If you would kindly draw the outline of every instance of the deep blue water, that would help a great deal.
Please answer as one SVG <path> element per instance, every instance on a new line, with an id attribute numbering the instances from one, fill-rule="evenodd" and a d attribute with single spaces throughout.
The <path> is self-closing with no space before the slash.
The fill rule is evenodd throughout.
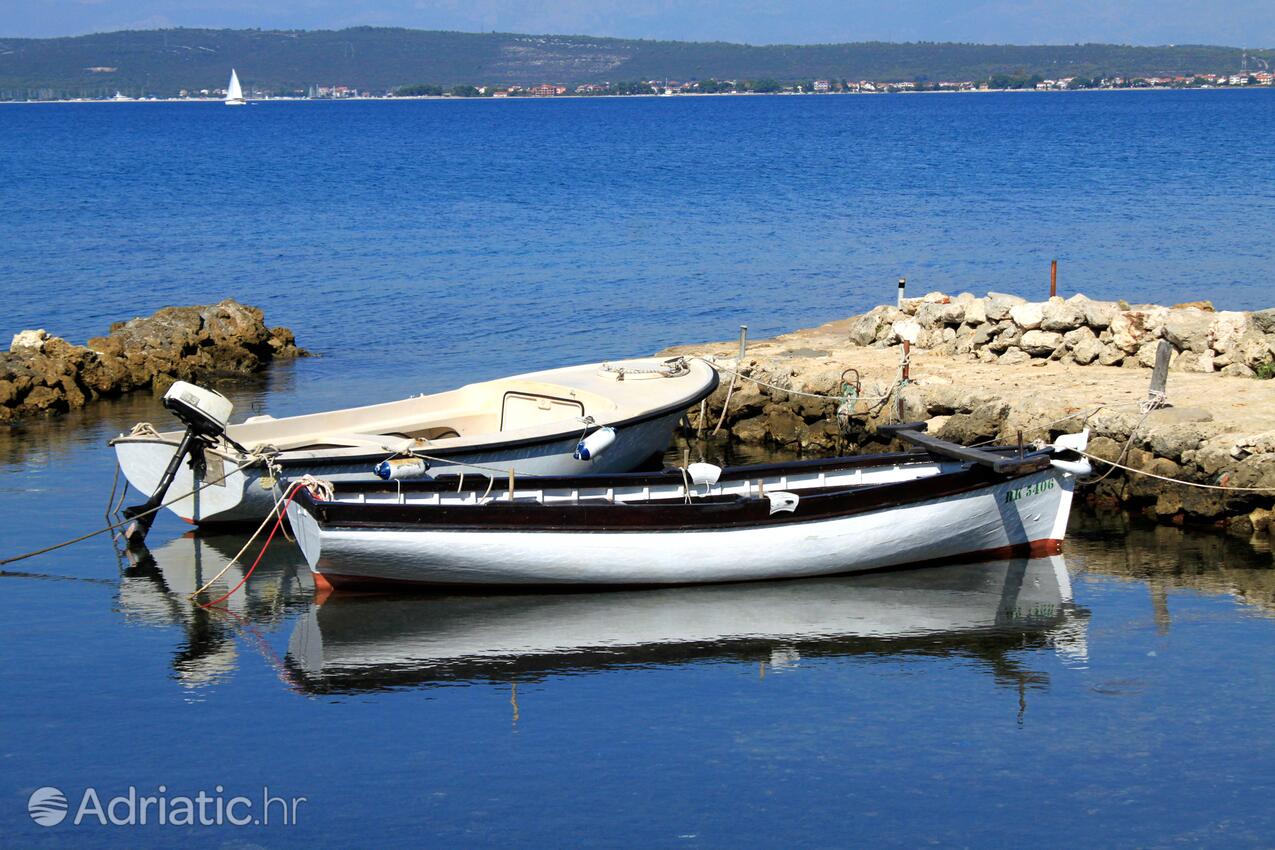
<path id="1" fill-rule="evenodd" d="M 1267 721 L 1275 712 L 1275 576 L 1269 550 L 1214 534 L 1125 526 L 1119 518 L 1076 516 L 1065 560 L 1075 595 L 1064 611 L 996 613 L 1014 594 L 1014 565 L 880 578 L 638 597 L 493 600 L 348 600 L 316 607 L 298 552 L 281 542 L 225 613 L 199 613 L 182 592 L 224 564 L 237 540 L 183 538 L 180 523 L 164 515 L 152 531 L 155 564 L 128 565 L 103 538 L 17 565 L 0 577 L 0 845 L 390 846 L 1269 846 L 1274 833 L 1275 751 Z M 81 341 L 120 318 L 231 295 L 259 305 L 323 357 L 275 369 L 264 382 L 231 388 L 239 408 L 287 412 L 444 387 L 515 370 L 653 351 L 668 344 L 732 336 L 743 321 L 755 336 L 826 321 L 889 299 L 901 273 L 916 287 L 1041 293 L 1055 255 L 1064 292 L 1159 301 L 1207 299 L 1230 309 L 1271 303 L 1273 91 L 885 97 L 656 99 L 490 103 L 278 103 L 231 111 L 215 105 L 40 105 L 0 107 L 0 337 L 32 325 Z M 0 558 L 97 526 L 112 482 L 106 439 L 140 419 L 164 420 L 152 398 L 136 396 L 0 433 Z M 76 807 L 89 786 L 108 798 L 161 785 L 178 794 L 305 796 L 294 827 L 38 827 L 26 813 L 29 794 L 58 786 Z M 782 612 L 791 592 L 822 595 L 837 624 L 781 633 L 765 622 L 737 625 L 746 638 L 691 640 L 735 605 Z M 657 642 L 597 646 L 597 625 L 688 610 Z M 920 615 L 960 597 L 960 585 L 981 588 L 984 615 L 926 627 Z M 545 652 L 500 652 L 502 627 Z"/>
<path id="2" fill-rule="evenodd" d="M 118 320 L 174 303 L 203 303 L 230 296 L 265 307 L 268 320 L 297 329 L 301 342 L 327 356 L 305 374 L 354 380 L 381 397 L 395 396 L 405 381 L 432 390 L 468 376 L 650 352 L 672 344 L 733 337 L 744 322 L 754 337 L 820 323 L 891 300 L 900 274 L 914 290 L 998 290 L 1043 297 L 1051 258 L 1059 258 L 1061 291 L 1132 300 L 1210 300 L 1225 308 L 1266 307 L 1273 301 L 1269 229 L 1275 218 L 1275 90 L 1229 92 L 1123 92 L 855 97 L 654 98 L 492 102 L 267 103 L 233 111 L 216 104 L 11 105 L 0 110 L 0 281 L 7 300 L 0 336 L 33 325 L 81 341 Z"/>

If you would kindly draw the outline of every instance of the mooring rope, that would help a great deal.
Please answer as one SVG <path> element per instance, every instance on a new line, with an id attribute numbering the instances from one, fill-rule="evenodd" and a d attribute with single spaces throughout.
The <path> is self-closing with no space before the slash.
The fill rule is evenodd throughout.
<path id="1" fill-rule="evenodd" d="M 846 396 L 810 392 L 788 388 L 767 382 L 755 377 L 751 376 L 701 357 L 699 358 L 716 370 L 744 380 L 766 387 L 773 390 L 803 397 L 831 401 L 843 401 Z M 893 393 L 888 392 L 883 395 L 875 396 L 858 396 L 858 400 L 884 400 L 890 398 Z"/>
<path id="2" fill-rule="evenodd" d="M 1078 453 L 1092 460 L 1098 461 L 1126 471 L 1176 484 L 1204 489 L 1233 492 L 1275 492 L 1275 487 L 1235 487 L 1224 485 L 1213 485 L 1179 479 L 1139 469 L 1117 462 L 1102 458 L 1084 451 L 1079 451 Z"/>
<path id="3" fill-rule="evenodd" d="M 23 560 L 63 548 L 107 532 L 121 528 L 142 517 L 149 515 L 189 497 L 206 488 L 217 484 L 234 474 L 258 462 L 259 458 L 253 457 L 247 462 L 232 469 L 218 478 L 206 481 L 199 486 L 189 491 L 129 518 L 61 542 L 35 550 L 0 560 L 0 566 Z"/>
<path id="4" fill-rule="evenodd" d="M 271 531 L 256 558 L 251 566 L 237 584 L 220 597 L 210 602 L 201 604 L 200 608 L 210 608 L 218 605 L 228 599 L 244 585 L 252 575 L 266 553 L 275 534 L 281 526 L 288 507 L 298 491 L 307 485 L 304 478 L 293 483 L 289 488 L 286 501 Z"/>
<path id="5" fill-rule="evenodd" d="M 282 515 L 279 507 L 285 497 L 286 493 L 281 493 L 274 503 L 269 513 L 243 546 L 218 573 L 193 592 L 187 595 L 192 599 L 205 591 L 222 577 L 240 559 L 269 523 Z"/>

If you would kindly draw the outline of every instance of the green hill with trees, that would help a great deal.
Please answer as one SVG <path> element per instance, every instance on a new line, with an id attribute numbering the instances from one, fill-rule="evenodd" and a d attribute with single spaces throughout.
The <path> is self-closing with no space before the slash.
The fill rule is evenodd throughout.
<path id="1" fill-rule="evenodd" d="M 1138 76 L 1239 71 L 1245 53 L 1239 48 L 1185 45 L 1154 47 L 1111 45 L 1022 46 L 945 43 L 864 43 L 754 46 L 740 44 L 635 40 L 573 36 L 466 33 L 366 27 L 332 31 L 282 31 L 179 29 L 117 32 L 51 39 L 0 38 L 0 98 L 106 97 L 118 90 L 128 95 L 173 96 L 181 89 L 222 88 L 233 65 L 247 87 L 270 93 L 300 92 L 314 85 L 343 85 L 376 92 L 411 85 L 578 83 L 650 79 L 765 79 L 788 81 L 820 78 L 912 81 L 984 80 L 994 76 Z M 1275 62 L 1275 50 L 1248 50 L 1249 68 Z"/>

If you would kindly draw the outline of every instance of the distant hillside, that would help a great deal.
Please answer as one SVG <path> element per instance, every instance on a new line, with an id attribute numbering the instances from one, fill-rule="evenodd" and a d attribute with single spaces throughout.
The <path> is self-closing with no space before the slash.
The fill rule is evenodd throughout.
<path id="1" fill-rule="evenodd" d="M 1033 46 L 877 42 L 799 46 L 651 41 L 586 37 L 464 33 L 378 28 L 356 28 L 338 31 L 172 30 L 128 31 L 53 39 L 0 39 L 0 98 L 98 96 L 120 90 L 129 95 L 175 95 L 179 89 L 224 87 L 231 65 L 237 67 L 245 86 L 275 93 L 337 83 L 375 92 L 410 83 L 576 84 L 586 82 L 650 79 L 755 79 L 798 80 L 822 77 L 857 80 L 982 80 L 995 73 L 1053 76 L 1152 75 L 1237 71 L 1243 54 L 1239 48 L 1200 46 L 1137 47 L 1113 45 Z M 1249 63 L 1275 62 L 1275 51 L 1249 51 Z"/>

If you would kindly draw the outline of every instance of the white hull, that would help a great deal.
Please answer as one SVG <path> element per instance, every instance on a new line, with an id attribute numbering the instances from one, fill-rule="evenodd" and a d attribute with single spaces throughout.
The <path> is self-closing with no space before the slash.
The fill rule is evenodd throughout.
<path id="1" fill-rule="evenodd" d="M 842 516 L 804 521 L 800 504 L 783 524 L 685 531 L 600 530 L 596 531 L 371 529 L 324 527 L 296 502 L 288 508 L 297 539 L 313 571 L 331 583 L 398 582 L 450 585 L 650 585 L 743 581 L 808 577 L 856 572 L 1012 550 L 1045 554 L 1058 551 L 1065 534 L 1075 479 L 1071 473 L 1052 467 L 960 494 Z"/>
<path id="2" fill-rule="evenodd" d="M 482 468 L 513 469 L 517 475 L 579 475 L 630 471 L 668 446 L 671 434 L 682 414 L 681 410 L 656 419 L 617 430 L 616 442 L 601 456 L 586 462 L 573 458 L 577 437 L 507 448 L 489 447 L 450 456 L 446 464 L 431 461 L 433 473 L 492 473 Z M 169 509 L 188 523 L 259 521 L 269 513 L 278 494 L 273 480 L 260 465 L 236 471 L 236 459 L 211 451 L 207 453 L 209 468 L 206 480 L 212 481 L 230 473 L 223 482 L 198 489 L 192 470 L 183 462 L 170 488 L 170 497 L 191 494 L 174 502 Z M 153 493 L 178 444 L 165 440 L 130 440 L 116 442 L 117 459 L 131 486 L 144 493 Z M 337 458 L 314 458 L 308 461 L 290 464 L 285 475 L 295 478 L 308 474 L 339 483 L 380 481 L 372 472 L 371 461 L 350 462 Z"/>

